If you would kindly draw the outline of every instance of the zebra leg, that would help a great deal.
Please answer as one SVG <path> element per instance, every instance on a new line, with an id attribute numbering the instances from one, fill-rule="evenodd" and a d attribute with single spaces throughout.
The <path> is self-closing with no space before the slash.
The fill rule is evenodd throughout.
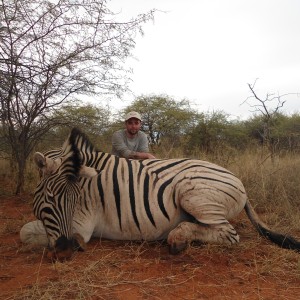
<path id="1" fill-rule="evenodd" d="M 45 229 L 42 222 L 40 220 L 36 220 L 25 224 L 20 231 L 20 237 L 21 241 L 25 244 L 31 244 L 38 245 L 46 247 L 48 245 L 48 241 Z"/>
<path id="2" fill-rule="evenodd" d="M 222 244 L 231 245 L 239 242 L 239 236 L 230 223 L 211 225 L 197 223 L 185 222 L 187 221 L 181 223 L 174 229 L 169 233 L 168 238 L 168 243 L 170 247 L 170 254 L 176 254 L 180 252 L 186 248 L 191 241 L 197 241 L 203 243 L 207 243 Z"/>
<path id="3" fill-rule="evenodd" d="M 239 236 L 233 227 L 226 218 L 228 216 L 233 216 L 239 213 L 242 208 L 242 204 L 240 205 L 236 203 L 227 203 L 228 206 L 232 205 L 229 213 L 224 204 L 218 201 L 217 195 L 211 191 L 208 196 L 202 195 L 200 199 L 198 195 L 191 194 L 184 197 L 180 200 L 180 205 L 182 209 L 194 218 L 194 220 L 189 222 L 185 221 L 181 223 L 169 233 L 168 239 L 168 243 L 170 246 L 170 252 L 176 254 L 185 248 L 190 242 L 195 241 L 206 243 L 223 244 L 230 245 L 239 242 Z"/>

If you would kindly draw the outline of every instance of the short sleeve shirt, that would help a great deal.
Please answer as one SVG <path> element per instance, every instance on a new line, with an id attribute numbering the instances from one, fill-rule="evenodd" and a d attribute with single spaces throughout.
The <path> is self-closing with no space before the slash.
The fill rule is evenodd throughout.
<path id="1" fill-rule="evenodd" d="M 120 131 L 115 132 L 112 137 L 112 154 L 117 156 L 122 157 L 128 158 L 134 152 L 149 152 L 148 141 L 147 136 L 144 132 L 140 131 L 138 131 L 137 135 L 133 138 L 128 138 L 126 134 L 126 130 L 118 130 Z"/>

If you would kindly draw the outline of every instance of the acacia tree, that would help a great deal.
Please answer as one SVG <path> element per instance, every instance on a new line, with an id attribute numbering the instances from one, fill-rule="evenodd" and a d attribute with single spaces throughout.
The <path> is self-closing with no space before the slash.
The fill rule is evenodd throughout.
<path id="1" fill-rule="evenodd" d="M 116 16 L 109 9 L 105 0 L 0 0 L 0 60 L 1 142 L 10 147 L 12 159 L 16 162 L 18 171 L 17 179 L 16 194 L 22 191 L 27 158 L 38 141 L 48 130 L 57 124 L 58 120 L 49 117 L 52 112 L 71 99 L 76 94 L 92 95 L 98 93 L 112 93 L 120 95 L 127 89 L 128 71 L 122 64 L 131 53 L 135 45 L 134 40 L 137 33 L 141 32 L 141 25 L 153 17 L 153 11 L 136 17 L 126 22 L 116 22 Z"/>
<path id="2" fill-rule="evenodd" d="M 223 147 L 224 142 L 226 142 L 228 134 L 228 128 L 230 127 L 230 123 L 228 120 L 228 115 L 221 111 L 214 111 L 211 113 L 207 113 L 198 118 L 197 124 L 193 130 L 189 135 L 188 142 L 188 148 L 192 150 L 199 148 L 203 151 L 208 153 L 213 152 L 218 148 Z"/>
<path id="3" fill-rule="evenodd" d="M 54 140 L 58 140 L 60 147 L 65 139 L 68 135 L 73 127 L 78 127 L 89 136 L 89 138 L 97 148 L 103 150 L 104 147 L 107 146 L 106 135 L 110 130 L 111 126 L 111 112 L 110 108 L 98 105 L 91 104 L 89 103 L 85 104 L 81 102 L 78 102 L 74 105 L 64 105 L 60 110 L 55 112 L 54 118 L 59 119 L 65 120 L 67 124 L 63 125 L 64 126 L 59 125 L 52 129 L 43 139 L 41 143 L 43 147 L 48 147 L 45 149 L 49 149 L 49 143 L 47 143 L 47 140 L 53 141 Z M 53 149 L 53 143 L 52 146 Z"/>

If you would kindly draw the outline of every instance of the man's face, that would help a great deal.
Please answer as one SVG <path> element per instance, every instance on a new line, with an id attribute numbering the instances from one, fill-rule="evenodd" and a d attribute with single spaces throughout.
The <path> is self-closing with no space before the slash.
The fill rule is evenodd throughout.
<path id="1" fill-rule="evenodd" d="M 141 127 L 141 121 L 139 119 L 135 118 L 131 118 L 125 122 L 126 129 L 127 131 L 130 135 L 134 135 L 137 134 Z"/>

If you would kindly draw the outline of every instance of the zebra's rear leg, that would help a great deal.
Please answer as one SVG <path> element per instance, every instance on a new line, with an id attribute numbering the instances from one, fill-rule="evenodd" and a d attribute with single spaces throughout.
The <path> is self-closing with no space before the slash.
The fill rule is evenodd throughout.
<path id="1" fill-rule="evenodd" d="M 185 248 L 190 242 L 195 241 L 203 243 L 223 244 L 230 245 L 239 242 L 239 237 L 232 225 L 228 222 L 227 218 L 235 216 L 242 210 L 244 203 L 235 201 L 230 203 L 229 201 L 226 202 L 227 206 L 221 201 L 225 197 L 216 190 L 212 189 L 206 189 L 202 191 L 196 190 L 192 190 L 191 193 L 187 193 L 181 198 L 180 203 L 181 209 L 190 215 L 190 218 L 188 218 L 169 233 L 168 240 L 171 253 L 177 253 Z M 201 198 L 199 198 L 199 194 L 201 194 Z M 227 210 L 229 206 L 231 210 Z"/>
<path id="2" fill-rule="evenodd" d="M 210 225 L 187 222 L 186 221 L 181 223 L 174 229 L 169 233 L 168 238 L 168 242 L 170 249 L 170 254 L 176 254 L 180 252 L 186 248 L 192 241 L 197 241 L 203 243 L 223 244 L 230 245 L 234 244 L 239 242 L 239 237 L 237 233 L 231 224 L 227 223 Z"/>

